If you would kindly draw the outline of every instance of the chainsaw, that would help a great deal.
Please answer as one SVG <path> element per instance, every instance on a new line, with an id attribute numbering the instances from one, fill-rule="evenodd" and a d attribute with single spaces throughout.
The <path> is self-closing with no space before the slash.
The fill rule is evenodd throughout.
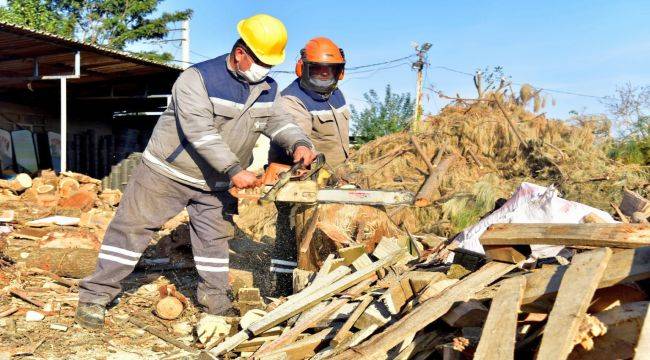
<path id="1" fill-rule="evenodd" d="M 413 193 L 406 191 L 395 191 L 369 190 L 353 188 L 319 188 L 317 180 L 319 172 L 325 164 L 325 157 L 320 153 L 308 169 L 304 168 L 301 161 L 292 166 L 270 162 L 262 176 L 258 178 L 257 186 L 251 190 L 243 190 L 235 188 L 230 188 L 230 193 L 237 198 L 255 200 L 261 203 L 280 202 L 313 204 L 320 203 L 333 203 L 367 205 L 411 205 L 415 199 Z"/>

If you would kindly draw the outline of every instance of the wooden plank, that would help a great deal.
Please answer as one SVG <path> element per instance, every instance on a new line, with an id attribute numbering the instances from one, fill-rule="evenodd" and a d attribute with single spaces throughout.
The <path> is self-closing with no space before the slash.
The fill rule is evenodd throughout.
<path id="1" fill-rule="evenodd" d="M 304 338 L 271 353 L 265 354 L 259 357 L 255 357 L 262 360 L 267 359 L 275 359 L 279 358 L 287 360 L 300 360 L 314 356 L 316 352 L 315 351 L 322 343 L 332 337 L 333 329 L 329 328 L 330 329 L 325 329 L 313 335 Z"/>
<path id="2" fill-rule="evenodd" d="M 481 245 L 524 245 L 537 244 L 575 246 L 634 248 L 650 245 L 650 224 L 626 224 L 620 223 L 606 224 L 602 223 L 582 224 L 512 224 L 494 224 L 489 227 L 480 238 Z"/>
<path id="3" fill-rule="evenodd" d="M 618 283 L 638 281 L 645 279 L 650 278 L 650 247 L 645 247 L 641 248 L 625 250 L 614 253 L 611 257 L 604 274 L 599 283 L 597 288 L 604 288 L 609 287 Z M 538 269 L 526 275 L 526 289 L 522 300 L 522 304 L 531 304 L 557 293 L 562 279 L 569 266 L 567 265 Z M 493 297 L 497 287 L 492 287 L 478 293 L 476 299 L 488 299 Z"/>
<path id="4" fill-rule="evenodd" d="M 391 285 L 381 297 L 380 300 L 384 302 L 389 312 L 393 315 L 398 314 L 404 305 L 412 298 L 414 294 L 411 288 L 408 278 L 402 278 L 399 282 L 395 281 L 395 283 Z"/>
<path id="5" fill-rule="evenodd" d="M 598 284 L 604 273 L 612 252 L 608 247 L 578 254 L 574 258 L 562 280 L 554 306 L 550 314 L 545 328 L 537 358 L 541 360 L 551 359 L 556 360 L 566 359 L 572 350 L 582 317 L 584 316 Z"/>
<path id="6" fill-rule="evenodd" d="M 488 313 L 488 309 L 478 301 L 474 300 L 468 300 L 470 301 L 460 303 L 440 318 L 450 326 L 458 328 L 471 327 L 482 327 L 486 319 Z"/>
<path id="7" fill-rule="evenodd" d="M 363 313 L 368 306 L 373 300 L 373 297 L 369 295 L 365 295 L 362 301 L 357 306 L 354 311 L 339 330 L 330 343 L 335 346 L 341 343 L 352 335 L 350 330 L 354 324 Z"/>
<path id="8" fill-rule="evenodd" d="M 448 312 L 456 301 L 468 301 L 476 292 L 515 268 L 515 265 L 496 262 L 490 262 L 479 270 L 469 275 L 465 278 L 438 295 L 433 297 L 416 307 L 396 322 L 388 327 L 383 331 L 353 349 L 349 349 L 335 358 L 340 360 L 345 359 L 357 359 L 361 357 L 371 357 L 386 353 L 390 349 L 399 344 L 410 335 L 422 329 Z"/>
<path id="9" fill-rule="evenodd" d="M 485 253 L 485 255 L 492 260 L 505 262 L 512 263 L 518 263 L 522 261 L 526 260 L 527 256 L 523 254 L 512 246 L 506 245 L 485 245 L 483 246 Z"/>
<path id="10" fill-rule="evenodd" d="M 306 330 L 314 326 L 321 320 L 327 317 L 346 304 L 352 299 L 361 295 L 364 291 L 370 287 L 373 282 L 377 279 L 375 275 L 371 277 L 352 287 L 352 288 L 345 292 L 346 297 L 335 299 L 329 304 L 319 313 L 312 317 L 302 319 L 297 323 L 288 331 L 272 342 L 266 344 L 259 350 L 258 355 L 270 353 L 279 348 L 293 342 Z"/>
<path id="11" fill-rule="evenodd" d="M 589 334 L 588 341 L 579 338 L 575 341 L 582 340 L 581 345 L 588 345 L 586 349 L 584 346 L 576 346 L 570 356 L 569 360 L 600 360 L 623 359 L 632 359 L 635 355 L 635 349 L 639 341 L 639 338 L 648 309 L 649 301 L 642 301 L 640 302 L 628 303 L 599 313 L 592 316 L 607 331 L 601 331 L 597 336 L 593 333 Z M 648 352 L 641 355 L 641 359 L 648 359 Z"/>
<path id="12" fill-rule="evenodd" d="M 359 244 L 361 245 L 356 245 L 348 247 L 340 248 L 338 250 L 339 256 L 344 259 L 346 265 L 350 265 L 359 257 L 365 253 L 365 245 Z"/>
<path id="13" fill-rule="evenodd" d="M 650 307 L 647 307 L 645 316 L 644 320 L 639 337 L 635 350 L 634 360 L 641 360 L 646 359 L 650 352 Z"/>
<path id="14" fill-rule="evenodd" d="M 417 294 L 425 288 L 430 284 L 443 280 L 447 278 L 445 274 L 440 272 L 424 271 L 416 270 L 414 271 L 409 271 L 406 275 L 410 283 L 413 292 Z"/>
<path id="15" fill-rule="evenodd" d="M 480 341 L 473 359 L 480 360 L 501 360 L 514 359 L 514 353 L 516 338 L 517 318 L 521 301 L 525 287 L 525 277 L 521 276 L 517 276 L 503 281 L 491 304 L 489 312 L 484 326 L 481 335 Z"/>
<path id="16" fill-rule="evenodd" d="M 312 284 L 316 283 L 326 275 L 332 271 L 332 266 L 335 255 L 333 254 L 329 254 L 316 274 L 314 280 L 313 278 Z"/>
<path id="17" fill-rule="evenodd" d="M 369 256 L 365 253 L 363 254 L 362 254 L 356 259 L 352 262 L 353 267 L 358 271 L 362 270 L 370 266 L 372 266 L 372 261 Z"/>
<path id="18" fill-rule="evenodd" d="M 293 316 L 300 313 L 321 301 L 331 297 L 331 296 L 357 284 L 374 275 L 376 271 L 393 264 L 399 259 L 400 253 L 393 256 L 379 260 L 368 267 L 345 277 L 328 286 L 319 289 L 307 296 L 295 297 L 280 305 L 265 316 L 250 326 L 239 333 L 227 339 L 209 352 L 212 356 L 217 357 L 222 354 L 233 349 L 236 346 L 249 338 L 250 334 L 257 335 Z"/>

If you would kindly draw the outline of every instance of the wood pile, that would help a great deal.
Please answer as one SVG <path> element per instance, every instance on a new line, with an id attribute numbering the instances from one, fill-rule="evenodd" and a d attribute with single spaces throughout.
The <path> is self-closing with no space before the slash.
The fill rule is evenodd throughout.
<path id="1" fill-rule="evenodd" d="M 553 359 L 643 359 L 650 340 L 647 291 L 650 274 L 650 226 L 646 224 L 596 224 L 500 224 L 492 227 L 480 238 L 485 246 L 500 246 L 501 251 L 518 251 L 531 244 L 563 245 L 574 254 L 570 259 L 548 258 L 516 263 L 487 258 L 484 265 L 458 273 L 452 270 L 464 264 L 427 266 L 419 255 L 393 238 L 384 237 L 370 254 L 359 246 L 338 249 L 339 257 L 329 256 L 318 272 L 309 277 L 304 289 L 285 299 L 277 299 L 256 312 L 255 320 L 243 322 L 215 347 L 201 354 L 205 358 L 302 359 L 423 359 L 428 358 L 459 359 L 503 359 L 526 358 Z"/>

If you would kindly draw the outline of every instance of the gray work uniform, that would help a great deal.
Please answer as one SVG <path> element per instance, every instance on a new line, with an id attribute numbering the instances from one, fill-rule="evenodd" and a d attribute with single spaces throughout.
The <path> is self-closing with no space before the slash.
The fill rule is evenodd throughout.
<path id="1" fill-rule="evenodd" d="M 312 141 L 317 151 L 324 154 L 327 164 L 334 169 L 345 163 L 349 156 L 349 128 L 350 112 L 341 90 L 337 88 L 327 96 L 316 93 L 301 86 L 300 79 L 296 79 L 286 88 L 282 92 L 280 103 L 287 112 L 292 115 L 294 122 L 302 128 Z M 296 238 L 299 236 L 291 225 L 291 219 L 306 210 L 306 206 L 295 206 L 289 203 L 276 203 L 278 214 L 276 226 L 276 239 L 272 253 L 270 271 L 274 273 L 279 280 L 275 280 L 284 291 L 277 291 L 276 296 L 287 295 L 290 279 L 293 269 L 297 267 L 297 243 Z M 269 162 L 290 163 L 290 159 L 285 154 L 280 144 L 272 143 L 269 152 Z"/>
<path id="2" fill-rule="evenodd" d="M 209 313 L 218 314 L 231 306 L 226 293 L 228 289 L 228 242 L 233 236 L 232 214 L 236 212 L 237 202 L 226 190 L 231 186 L 230 178 L 252 163 L 252 150 L 260 134 L 264 134 L 281 145 L 289 154 L 299 145 L 313 146 L 301 129 L 292 122 L 291 117 L 277 103 L 279 96 L 276 83 L 270 77 L 260 83 L 248 84 L 236 76 L 226 65 L 227 54 L 194 66 L 183 72 L 174 85 L 170 104 L 158 121 L 143 156 L 143 160 L 126 189 L 116 214 L 106 233 L 99 253 L 96 271 L 80 283 L 80 301 L 106 305 L 120 293 L 120 281 L 131 273 L 149 242 L 153 232 L 186 207 L 190 218 L 190 236 L 196 268 L 200 277 L 197 294 L 199 303 L 207 307 Z"/>

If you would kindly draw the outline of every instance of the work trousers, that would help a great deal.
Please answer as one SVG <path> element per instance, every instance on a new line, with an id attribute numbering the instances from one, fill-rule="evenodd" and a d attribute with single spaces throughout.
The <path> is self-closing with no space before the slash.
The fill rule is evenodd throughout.
<path id="1" fill-rule="evenodd" d="M 115 216 L 107 230 L 101 246 L 95 272 L 80 282 L 79 296 L 80 302 L 94 303 L 106 306 L 121 292 L 120 282 L 133 271 L 141 255 L 148 245 L 154 232 L 168 220 L 187 207 L 190 220 L 189 228 L 192 249 L 197 271 L 200 277 L 197 289 L 197 301 L 206 307 L 208 313 L 217 314 L 227 311 L 230 307 L 228 292 L 229 249 L 228 241 L 234 236 L 233 215 L 237 210 L 237 200 L 226 191 L 220 192 L 209 192 L 179 183 L 155 172 L 142 162 L 134 172 L 126 188 Z"/>

